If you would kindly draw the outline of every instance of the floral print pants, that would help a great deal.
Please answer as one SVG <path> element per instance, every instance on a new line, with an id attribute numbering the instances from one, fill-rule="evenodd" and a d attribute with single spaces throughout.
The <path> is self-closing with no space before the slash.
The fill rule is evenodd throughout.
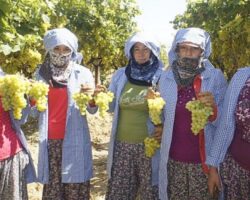
<path id="1" fill-rule="evenodd" d="M 124 142 L 120 142 L 116 141 L 115 145 L 111 177 L 108 183 L 108 187 L 106 195 L 106 200 L 133 200 L 137 199 L 146 200 L 158 200 L 158 187 L 151 184 L 151 159 L 145 156 L 144 147 L 143 143 L 135 144 L 129 144 Z"/>

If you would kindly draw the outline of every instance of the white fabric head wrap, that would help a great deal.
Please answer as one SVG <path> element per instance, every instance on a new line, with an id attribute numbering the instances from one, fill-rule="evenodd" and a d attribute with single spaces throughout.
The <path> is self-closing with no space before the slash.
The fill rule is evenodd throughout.
<path id="1" fill-rule="evenodd" d="M 169 62 L 170 66 L 172 65 L 173 61 L 177 59 L 176 49 L 177 45 L 184 42 L 189 42 L 198 45 L 204 52 L 204 60 L 208 59 L 211 53 L 211 43 L 210 36 L 207 32 L 202 29 L 198 28 L 192 28 L 187 28 L 179 30 L 176 34 L 175 38 L 173 42 L 170 50 L 168 54 Z"/>
<path id="2" fill-rule="evenodd" d="M 45 50 L 46 48 L 46 54 L 51 50 L 55 48 L 56 46 L 60 45 L 64 45 L 68 47 L 72 50 L 72 60 L 77 62 L 80 63 L 81 61 L 82 56 L 81 54 L 77 52 L 78 48 L 78 40 L 74 33 L 73 33 L 69 30 L 65 28 L 57 28 L 55 29 L 54 29 L 47 31 L 44 37 L 44 41 L 43 39 Z"/>
<path id="3" fill-rule="evenodd" d="M 128 59 L 132 58 L 131 57 L 131 55 L 130 51 L 132 47 L 133 47 L 135 43 L 139 42 L 143 44 L 148 47 L 157 58 L 160 59 L 160 46 L 158 42 L 152 36 L 147 33 L 143 32 L 138 32 L 134 34 L 126 41 L 125 46 L 125 54 Z"/>

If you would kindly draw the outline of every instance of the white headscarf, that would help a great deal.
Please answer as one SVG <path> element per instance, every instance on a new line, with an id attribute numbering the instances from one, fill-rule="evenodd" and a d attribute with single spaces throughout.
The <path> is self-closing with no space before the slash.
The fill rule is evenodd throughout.
<path id="1" fill-rule="evenodd" d="M 155 56 L 159 59 L 160 59 L 160 46 L 158 42 L 152 36 L 147 33 L 143 32 L 136 32 L 138 33 L 134 33 L 126 42 L 125 45 L 125 49 L 124 49 L 126 57 L 129 59 L 131 59 L 132 56 L 130 51 L 132 47 L 133 47 L 135 43 L 139 42 L 143 44 L 150 49 Z"/>
<path id="2" fill-rule="evenodd" d="M 196 28 L 190 27 L 192 28 L 188 28 L 182 29 L 177 32 L 173 42 L 170 50 L 168 54 L 169 63 L 170 67 L 175 59 L 176 61 L 177 57 L 176 48 L 178 44 L 185 42 L 189 42 L 193 43 L 197 45 L 202 49 L 203 49 L 204 53 L 203 57 L 203 61 L 206 61 L 210 55 L 211 53 L 211 43 L 210 36 L 207 32 L 202 29 L 198 28 Z"/>
<path id="3" fill-rule="evenodd" d="M 78 40 L 74 33 L 73 33 L 69 30 L 65 28 L 57 28 L 55 29 L 54 29 L 47 31 L 44 37 L 44 41 L 43 39 L 45 50 L 46 48 L 46 54 L 51 50 L 55 48 L 56 46 L 60 45 L 64 45 L 71 49 L 72 53 L 72 60 L 77 62 L 80 63 L 82 58 L 82 56 L 81 54 L 77 52 L 78 48 Z"/>

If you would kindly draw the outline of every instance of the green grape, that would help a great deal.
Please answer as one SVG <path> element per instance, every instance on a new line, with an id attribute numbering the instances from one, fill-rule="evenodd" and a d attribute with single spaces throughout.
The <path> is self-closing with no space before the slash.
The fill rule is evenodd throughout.
<path id="1" fill-rule="evenodd" d="M 186 105 L 186 107 L 191 113 L 192 122 L 191 127 L 192 132 L 196 135 L 204 128 L 207 123 L 209 116 L 213 114 L 213 111 L 211 107 L 204 104 L 199 100 L 191 100 L 193 101 L 189 101 Z"/>
<path id="2" fill-rule="evenodd" d="M 94 97 L 95 103 L 99 108 L 99 112 L 101 117 L 105 117 L 105 115 L 107 111 L 109 108 L 109 103 L 111 103 L 114 97 L 114 94 L 113 93 L 109 91 L 110 92 L 101 92 L 99 93 Z"/>
<path id="3" fill-rule="evenodd" d="M 152 99 L 149 99 L 147 100 L 149 109 L 149 115 L 152 121 L 155 125 L 161 124 L 161 118 L 160 118 L 162 110 L 165 104 L 165 102 L 162 97 L 156 97 Z"/>
<path id="4" fill-rule="evenodd" d="M 27 105 L 27 103 L 25 97 L 26 94 L 29 89 L 29 81 L 27 81 L 27 79 L 22 76 L 18 74 L 14 75 L 6 75 L 0 78 L 0 94 L 3 107 L 5 111 L 13 110 L 13 114 L 15 119 L 21 119 L 22 115 L 22 111 Z"/>
<path id="5" fill-rule="evenodd" d="M 31 98 L 35 100 L 37 108 L 37 110 L 41 112 L 45 111 L 47 107 L 46 108 L 47 102 L 47 97 L 49 89 L 49 86 L 43 82 L 41 81 L 34 81 L 30 83 L 32 84 L 31 85 L 28 94 L 30 97 Z"/>
<path id="6" fill-rule="evenodd" d="M 145 153 L 146 156 L 152 158 L 156 151 L 160 146 L 160 144 L 155 138 L 151 137 L 147 137 L 144 139 Z"/>
<path id="7" fill-rule="evenodd" d="M 73 96 L 74 101 L 75 99 L 76 105 L 77 105 L 79 110 L 81 114 L 82 115 L 86 115 L 86 111 L 88 102 L 92 99 L 91 95 L 80 92 L 77 93 L 76 92 Z"/>

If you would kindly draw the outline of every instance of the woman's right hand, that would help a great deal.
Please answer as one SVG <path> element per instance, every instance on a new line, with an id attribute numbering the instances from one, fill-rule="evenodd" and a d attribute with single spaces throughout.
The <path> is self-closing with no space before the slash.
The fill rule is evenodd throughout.
<path id="1" fill-rule="evenodd" d="M 207 106 L 208 106 L 212 108 L 216 107 L 216 105 L 214 97 L 212 93 L 210 92 L 200 92 L 197 97 L 198 101 L 199 100 Z"/>
<path id="2" fill-rule="evenodd" d="M 152 87 L 149 87 L 147 92 L 146 99 L 155 99 L 155 98 L 160 96 L 160 93 L 155 91 L 155 89 L 154 91 Z"/>

